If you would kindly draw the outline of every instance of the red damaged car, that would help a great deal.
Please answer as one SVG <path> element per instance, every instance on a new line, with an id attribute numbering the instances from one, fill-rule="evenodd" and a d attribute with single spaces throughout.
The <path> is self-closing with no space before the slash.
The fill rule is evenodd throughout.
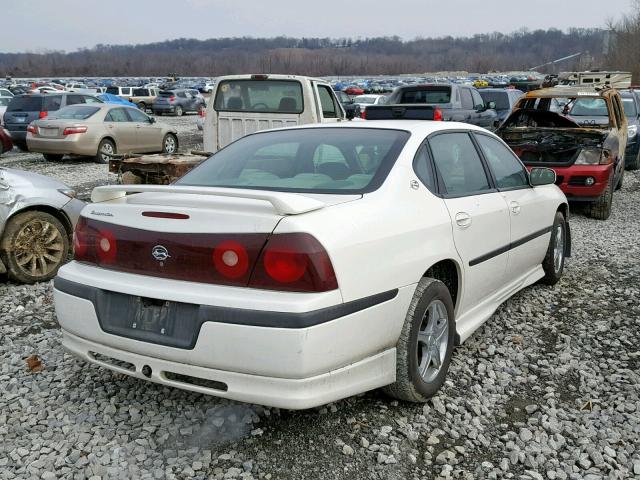
<path id="1" fill-rule="evenodd" d="M 565 87 L 545 89 L 529 92 L 519 101 L 511 114 L 496 133 L 505 141 L 520 158 L 527 168 L 542 166 L 551 168 L 556 171 L 558 185 L 571 202 L 588 202 L 588 214 L 594 218 L 604 220 L 610 217 L 614 190 L 622 186 L 624 170 L 624 157 L 628 136 L 628 127 L 619 93 L 615 89 L 572 88 Z"/>

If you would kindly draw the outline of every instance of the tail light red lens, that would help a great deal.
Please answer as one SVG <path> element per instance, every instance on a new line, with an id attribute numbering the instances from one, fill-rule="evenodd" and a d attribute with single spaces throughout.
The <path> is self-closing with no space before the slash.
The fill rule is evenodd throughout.
<path id="1" fill-rule="evenodd" d="M 76 260 L 111 270 L 177 280 L 282 291 L 305 292 L 323 292 L 338 289 L 335 273 L 327 251 L 314 237 L 306 233 L 271 234 L 210 234 L 157 232 L 112 224 L 81 216 L 76 226 L 73 243 Z"/>
<path id="2" fill-rule="evenodd" d="M 88 130 L 86 126 L 78 126 L 76 127 L 68 127 L 64 129 L 63 134 L 65 136 L 73 134 L 79 134 L 84 133 Z"/>
<path id="3" fill-rule="evenodd" d="M 213 253 L 213 261 L 217 271 L 225 277 L 232 279 L 237 279 L 246 275 L 249 269 L 249 256 L 245 247 L 237 241 L 229 240 L 221 243 L 214 248 Z"/>
<path id="4" fill-rule="evenodd" d="M 171 103 L 175 101 L 175 97 L 174 96 L 170 96 L 172 97 L 169 97 L 168 101 Z"/>
<path id="5" fill-rule="evenodd" d="M 366 109 L 363 110 L 362 109 L 360 115 L 362 119 L 366 119 Z"/>
<path id="6" fill-rule="evenodd" d="M 443 121 L 443 117 L 442 110 L 439 108 L 435 108 L 434 111 L 434 116 L 433 120 L 436 121 Z"/>
<path id="7" fill-rule="evenodd" d="M 249 286 L 257 288 L 303 292 L 320 292 L 338 289 L 336 276 L 330 259 L 325 249 L 312 235 L 305 233 L 289 233 L 287 234 L 275 234 L 270 237 L 255 267 Z"/>
<path id="8" fill-rule="evenodd" d="M 39 112 L 39 119 L 43 119 L 47 117 L 48 116 L 48 112 L 46 111 L 43 111 Z"/>
<path id="9" fill-rule="evenodd" d="M 34 125 L 29 125 L 27 128 L 27 132 L 34 134 L 37 134 L 37 127 L 33 126 Z"/>

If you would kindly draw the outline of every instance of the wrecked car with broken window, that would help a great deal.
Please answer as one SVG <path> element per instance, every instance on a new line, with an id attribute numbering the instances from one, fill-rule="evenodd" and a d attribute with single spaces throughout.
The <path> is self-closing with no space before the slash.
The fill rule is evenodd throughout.
<path id="1" fill-rule="evenodd" d="M 605 88 L 599 89 L 558 87 L 530 92 L 518 102 L 512 113 L 496 132 L 513 150 L 528 168 L 542 166 L 554 169 L 557 176 L 557 183 L 570 201 L 588 202 L 588 214 L 594 218 L 604 220 L 610 217 L 614 190 L 622 186 L 624 170 L 624 157 L 628 135 L 627 123 L 619 93 L 615 89 Z"/>

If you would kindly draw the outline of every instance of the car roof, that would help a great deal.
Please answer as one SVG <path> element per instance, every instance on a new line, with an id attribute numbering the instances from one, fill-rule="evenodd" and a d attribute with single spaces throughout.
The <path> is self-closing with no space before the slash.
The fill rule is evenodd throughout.
<path id="1" fill-rule="evenodd" d="M 557 87 L 542 89 L 531 91 L 526 94 L 526 98 L 540 98 L 563 97 L 601 97 L 606 96 L 610 93 L 616 91 L 612 89 L 605 89 L 597 90 L 592 87 L 579 86 L 575 87 Z"/>
<path id="2" fill-rule="evenodd" d="M 476 131 L 490 133 L 486 129 L 470 124 L 458 122 L 449 122 L 422 120 L 369 120 L 365 121 L 356 121 L 333 123 L 309 124 L 271 130 L 290 130 L 315 128 L 354 128 L 377 129 L 384 129 L 408 131 L 413 135 L 426 136 L 439 131 L 457 131 L 461 130 L 470 131 Z"/>

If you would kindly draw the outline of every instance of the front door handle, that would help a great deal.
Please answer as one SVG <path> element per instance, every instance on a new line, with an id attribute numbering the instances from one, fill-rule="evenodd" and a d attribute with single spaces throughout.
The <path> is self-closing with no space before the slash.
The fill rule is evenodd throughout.
<path id="1" fill-rule="evenodd" d="M 457 224 L 460 228 L 464 229 L 468 228 L 471 224 L 472 223 L 472 219 L 471 217 L 468 213 L 464 212 L 460 212 L 456 214 L 455 219 Z"/>
<path id="2" fill-rule="evenodd" d="M 520 213 L 521 209 L 521 207 L 519 203 L 515 201 L 510 202 L 510 208 L 513 214 L 517 215 Z"/>

